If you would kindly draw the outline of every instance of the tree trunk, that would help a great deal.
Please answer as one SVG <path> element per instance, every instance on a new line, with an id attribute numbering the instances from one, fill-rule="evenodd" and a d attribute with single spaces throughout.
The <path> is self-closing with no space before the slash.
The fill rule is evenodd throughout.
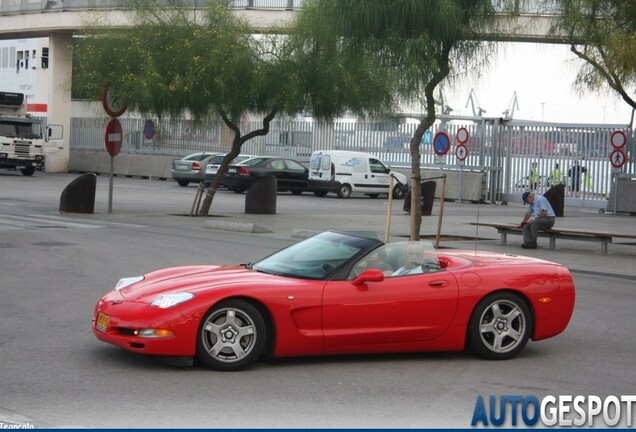
<path id="1" fill-rule="evenodd" d="M 419 241 L 422 218 L 421 199 L 421 183 L 420 160 L 420 145 L 424 131 L 429 130 L 436 120 L 435 101 L 433 93 L 436 87 L 450 73 L 449 59 L 451 44 L 444 44 L 442 51 L 437 59 L 439 71 L 435 73 L 425 88 L 425 96 L 427 113 L 418 126 L 410 143 L 410 149 L 412 161 L 411 168 L 411 200 L 410 237 L 410 241 Z"/>
<path id="2" fill-rule="evenodd" d="M 239 155 L 243 144 L 253 138 L 266 135 L 269 131 L 270 124 L 278 111 L 274 110 L 263 119 L 263 128 L 252 131 L 244 136 L 241 136 L 239 125 L 240 121 L 235 119 L 231 120 L 223 111 L 218 111 L 225 123 L 234 133 L 234 137 L 231 150 L 225 157 L 212 181 L 210 186 L 207 191 L 201 207 L 197 216 L 208 216 L 216 192 L 226 171 L 228 166 L 233 159 Z"/>

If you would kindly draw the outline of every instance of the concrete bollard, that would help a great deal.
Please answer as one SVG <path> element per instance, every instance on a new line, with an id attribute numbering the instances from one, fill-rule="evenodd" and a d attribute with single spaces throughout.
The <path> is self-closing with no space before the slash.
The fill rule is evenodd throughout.
<path id="1" fill-rule="evenodd" d="M 267 175 L 254 183 L 247 192 L 245 200 L 245 213 L 256 214 L 276 214 L 277 182 L 277 178 L 271 175 Z"/>
<path id="2" fill-rule="evenodd" d="M 96 175 L 92 173 L 84 174 L 74 180 L 66 186 L 61 195 L 59 210 L 62 213 L 81 213 L 90 214 L 94 213 L 94 209 L 96 189 Z"/>

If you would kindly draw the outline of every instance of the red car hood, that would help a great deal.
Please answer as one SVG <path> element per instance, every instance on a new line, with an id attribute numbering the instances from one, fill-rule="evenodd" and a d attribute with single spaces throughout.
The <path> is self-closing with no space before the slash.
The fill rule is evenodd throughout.
<path id="1" fill-rule="evenodd" d="M 151 297 L 167 292 L 173 293 L 178 292 L 189 292 L 195 294 L 200 291 L 224 287 L 230 285 L 235 286 L 245 284 L 259 284 L 266 280 L 276 279 L 278 284 L 288 283 L 289 279 L 261 273 L 246 269 L 240 266 L 188 266 L 169 268 L 146 274 L 144 280 L 119 291 L 124 298 L 133 300 Z"/>

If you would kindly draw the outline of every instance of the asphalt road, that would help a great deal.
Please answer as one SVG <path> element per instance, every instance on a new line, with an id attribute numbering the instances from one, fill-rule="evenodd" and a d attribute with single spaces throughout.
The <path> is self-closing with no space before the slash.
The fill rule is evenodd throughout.
<path id="1" fill-rule="evenodd" d="M 463 353 L 438 353 L 281 359 L 260 363 L 239 373 L 218 373 L 201 367 L 170 364 L 159 358 L 136 355 L 98 341 L 90 331 L 93 306 L 99 297 L 111 289 L 119 277 L 136 275 L 158 268 L 183 264 L 247 262 L 297 240 L 283 234 L 259 235 L 205 229 L 200 218 L 185 217 L 192 203 L 195 187 L 181 188 L 174 183 L 136 179 L 116 179 L 113 215 L 106 214 L 105 178 L 100 178 L 95 215 L 61 215 L 57 212 L 60 190 L 73 176 L 41 174 L 28 178 L 2 173 L 0 181 L 0 424 L 25 424 L 37 427 L 244 428 L 346 427 L 385 428 L 470 427 L 477 396 L 504 395 L 621 395 L 634 393 L 636 354 L 634 280 L 576 274 L 577 304 L 569 329 L 554 339 L 530 344 L 515 360 L 500 362 L 483 361 Z M 317 201 L 309 195 L 296 196 L 278 195 L 280 213 L 357 214 L 383 214 L 382 200 L 358 199 Z M 211 211 L 220 219 L 227 212 L 241 212 L 244 196 L 220 191 Z"/>

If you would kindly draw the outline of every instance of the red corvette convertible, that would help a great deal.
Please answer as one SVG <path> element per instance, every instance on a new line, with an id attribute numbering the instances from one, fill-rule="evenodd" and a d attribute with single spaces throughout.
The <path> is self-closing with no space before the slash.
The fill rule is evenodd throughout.
<path id="1" fill-rule="evenodd" d="M 100 299 L 95 306 L 92 328 L 97 338 L 131 351 L 162 356 L 196 356 L 209 367 L 219 370 L 240 370 L 265 355 L 276 357 L 363 353 L 470 350 L 480 357 L 497 360 L 511 358 L 520 352 L 530 338 L 536 341 L 557 335 L 566 328 L 574 309 L 575 291 L 572 277 L 566 268 L 558 264 L 518 255 L 468 251 L 435 251 L 430 242 L 405 242 L 385 244 L 376 239 L 329 231 L 292 245 L 255 263 L 227 266 L 188 266 L 164 269 L 141 276 L 121 279 L 112 291 Z"/>

